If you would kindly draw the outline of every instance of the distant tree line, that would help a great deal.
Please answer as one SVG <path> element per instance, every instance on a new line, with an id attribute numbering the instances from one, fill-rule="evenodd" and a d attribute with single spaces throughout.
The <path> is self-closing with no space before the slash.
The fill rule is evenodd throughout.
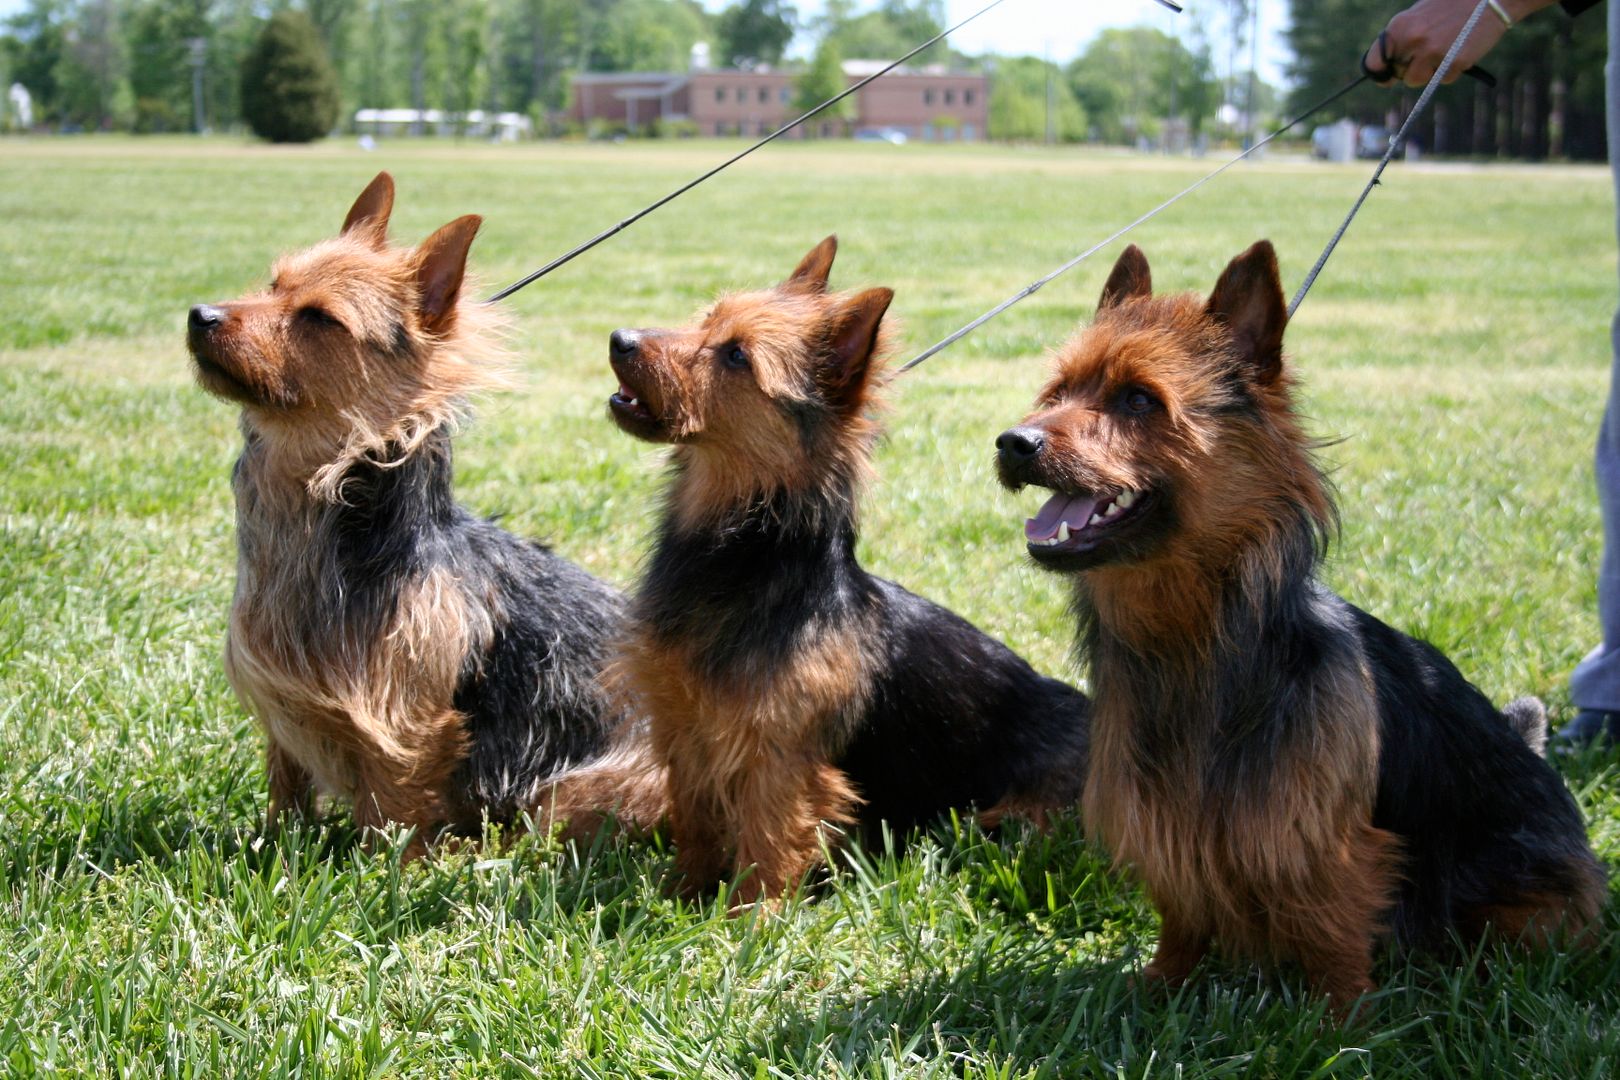
<path id="1" fill-rule="evenodd" d="M 269 16 L 290 7 L 304 10 L 314 23 L 338 73 L 340 98 L 345 110 L 368 107 L 513 110 L 540 117 L 565 106 L 569 74 L 578 71 L 684 69 L 695 41 L 716 41 L 723 24 L 733 35 L 722 47 L 780 56 L 756 25 L 739 25 L 729 10 L 716 19 L 694 0 L 268 0 L 30 0 L 23 11 L 7 20 L 0 34 L 0 80 L 26 85 L 33 98 L 36 121 L 55 127 L 149 131 L 190 131 L 195 123 L 194 78 L 200 68 L 201 108 L 208 127 L 236 126 L 242 116 L 238 72 Z M 772 0 L 751 0 L 734 6 L 792 18 L 792 7 Z"/>
<path id="2" fill-rule="evenodd" d="M 817 18 L 805 21 L 787 0 L 738 0 L 713 13 L 695 0 L 269 0 L 31 0 L 0 29 L 0 83 L 21 82 L 33 96 L 35 122 L 51 128 L 155 132 L 237 128 L 244 117 L 240 73 L 268 18 L 291 7 L 307 13 L 336 69 L 344 116 L 361 107 L 438 108 L 454 113 L 479 108 L 528 114 L 542 131 L 566 108 L 570 76 L 579 71 L 685 70 L 694 44 L 707 41 L 714 64 L 728 66 L 782 65 L 790 44 L 801 32 L 816 42 L 812 60 L 800 62 L 802 104 L 814 104 L 841 86 L 840 59 L 898 57 L 944 27 L 944 0 L 830 0 Z M 1106 33 L 1067 68 L 1029 57 L 965 57 L 938 45 L 914 60 L 984 71 L 992 78 L 990 133 L 992 138 L 1133 141 L 1174 113 L 1198 130 L 1220 97 L 1206 46 L 1187 47 L 1157 30 L 1125 30 Z"/>
<path id="3" fill-rule="evenodd" d="M 0 87 L 20 81 L 32 95 L 35 122 L 54 129 L 188 131 L 199 121 L 213 129 L 237 128 L 243 117 L 240 71 L 268 18 L 291 7 L 307 13 L 334 65 L 344 116 L 363 106 L 515 111 L 534 117 L 541 132 L 566 108 L 570 76 L 581 71 L 684 70 L 694 43 L 707 41 L 714 64 L 725 66 L 781 65 L 797 34 L 816 43 L 811 61 L 801 61 L 801 104 L 819 101 L 840 84 L 840 59 L 897 57 L 944 27 L 944 0 L 829 0 L 818 17 L 805 21 L 788 0 L 738 0 L 713 13 L 694 0 L 32 0 L 0 26 Z M 1121 142 L 1158 139 L 1172 119 L 1194 137 L 1208 130 L 1223 101 L 1272 119 L 1274 94 L 1239 67 L 1252 0 L 1221 0 L 1226 36 L 1216 49 L 1190 9 L 1180 38 L 1147 27 L 1105 31 L 1066 67 L 1035 57 L 961 56 L 942 43 L 916 60 L 984 71 L 991 79 L 989 135 L 997 139 Z M 1524 20 L 1485 61 L 1499 82 L 1493 90 L 1469 79 L 1443 89 L 1417 136 L 1431 152 L 1484 156 L 1601 158 L 1605 155 L 1603 69 L 1608 44 L 1601 11 L 1572 20 L 1555 7 Z M 1294 52 L 1286 111 L 1297 110 L 1338 88 L 1358 71 L 1359 53 L 1405 0 L 1293 0 L 1288 38 Z M 1417 95 L 1367 86 L 1323 113 L 1317 123 L 1344 115 L 1368 124 L 1399 120 Z M 1218 78 L 1211 54 L 1224 51 L 1226 75 Z"/>
<path id="4" fill-rule="evenodd" d="M 1606 155 L 1604 109 L 1604 68 L 1607 52 L 1605 17 L 1598 9 L 1573 19 L 1554 6 L 1518 23 L 1481 64 L 1498 80 L 1494 89 L 1467 77 L 1437 91 L 1431 111 L 1414 126 L 1423 149 L 1446 154 L 1542 159 L 1547 158 L 1603 159 Z M 1288 38 L 1295 54 L 1290 109 L 1302 109 L 1337 89 L 1358 73 L 1360 56 L 1393 14 L 1408 5 L 1400 0 L 1293 0 Z M 1399 121 L 1415 103 L 1418 91 L 1394 91 L 1366 85 L 1344 99 L 1314 123 L 1344 116 L 1367 124 Z"/>

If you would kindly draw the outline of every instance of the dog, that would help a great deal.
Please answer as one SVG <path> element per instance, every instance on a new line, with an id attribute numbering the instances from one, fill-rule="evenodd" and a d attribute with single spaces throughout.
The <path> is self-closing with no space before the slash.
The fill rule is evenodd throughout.
<path id="1" fill-rule="evenodd" d="M 606 754 L 625 754 L 614 733 L 633 728 L 600 685 L 599 675 L 620 632 L 626 604 L 618 591 L 540 545 L 509 534 L 454 502 L 451 437 L 472 393 L 501 384 L 501 358 L 492 309 L 464 297 L 465 260 L 482 219 L 460 216 L 411 249 L 391 246 L 385 238 L 396 189 L 384 172 L 353 203 L 339 236 L 278 260 L 270 288 L 240 300 L 190 309 L 187 341 L 201 387 L 240 407 L 244 447 L 233 474 L 238 534 L 237 578 L 225 654 L 227 677 L 268 734 L 269 823 L 309 810 L 317 792 L 348 802 L 363 829 L 394 823 L 416 829 L 405 855 L 415 857 L 442 829 L 465 835 L 531 811 L 560 774 Z M 623 788 L 593 798 L 620 799 Z"/>
<path id="2" fill-rule="evenodd" d="M 1249 959 L 1295 961 L 1341 1012 L 1373 987 L 1370 971 L 1376 942 L 1391 934 L 1405 946 L 1430 947 L 1487 930 L 1536 943 L 1582 933 L 1597 915 L 1607 890 L 1574 800 L 1538 750 L 1545 737 L 1545 715 L 1533 698 L 1500 712 L 1437 650 L 1386 625 L 1329 591 L 1316 576 L 1338 513 L 1297 414 L 1281 346 L 1287 317 L 1274 250 L 1263 240 L 1230 262 L 1210 295 L 1153 296 L 1148 260 L 1132 245 L 1112 268 L 1093 324 L 1064 345 L 1030 416 L 996 440 L 1000 480 L 1014 491 L 1031 484 L 1054 493 L 1024 530 L 1035 563 L 1072 577 L 1080 653 L 1089 664 L 1094 702 L 1092 751 L 1082 817 L 1120 862 L 1136 869 L 1163 921 L 1145 981 L 1179 984 L 1214 941 Z"/>
<path id="3" fill-rule="evenodd" d="M 1085 771 L 1088 705 L 1081 692 L 1037 673 L 1015 654 L 962 619 L 863 569 L 855 556 L 857 503 L 870 466 L 891 289 L 834 294 L 827 289 L 837 241 L 831 236 L 810 251 L 786 280 L 774 288 L 725 296 L 685 328 L 615 331 L 609 355 L 619 386 L 608 402 L 612 418 L 627 434 L 672 447 L 668 490 L 652 553 L 633 599 L 628 638 L 608 677 L 649 721 L 655 759 L 668 767 L 671 832 L 682 889 L 692 895 L 751 867 L 730 893 L 740 906 L 779 898 L 820 862 L 823 823 L 871 832 L 882 821 L 904 830 L 953 809 L 980 808 L 992 824 L 1008 812 L 1034 816 L 1077 803 Z"/>

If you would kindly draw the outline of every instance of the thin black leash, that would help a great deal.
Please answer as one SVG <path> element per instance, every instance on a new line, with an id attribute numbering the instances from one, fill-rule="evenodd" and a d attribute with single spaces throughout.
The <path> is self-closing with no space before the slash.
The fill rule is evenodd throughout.
<path id="1" fill-rule="evenodd" d="M 992 2 L 903 55 L 883 68 L 787 123 L 737 154 L 529 274 L 490 296 L 484 303 L 499 302 L 583 254 L 802 124 L 887 74 L 921 52 L 938 43 L 1000 5 L 1005 0 L 992 0 Z M 1171 0 L 1155 0 L 1179 15 L 1183 7 Z"/>
<path id="2" fill-rule="evenodd" d="M 993 0 L 956 24 L 942 31 L 873 74 L 861 80 L 782 126 L 740 152 L 609 228 L 492 295 L 485 302 L 495 304 L 588 251 L 797 127 L 852 95 L 926 49 L 936 44 L 1002 4 L 1006 0 Z"/>
<path id="3" fill-rule="evenodd" d="M 1383 172 L 1405 140 L 1410 128 L 1426 107 L 1452 66 L 1457 55 L 1489 4 L 1489 0 L 1480 1 L 1426 85 L 1416 104 L 1388 145 L 1373 173 L 1341 225 L 1329 241 L 1289 304 L 1288 315 L 1291 319 L 1374 188 L 1380 184 Z M 1380 54 L 1386 64 L 1386 73 L 1393 74 L 1393 69 L 1387 67 L 1389 60 L 1384 54 L 1384 38 L 1380 36 Z M 1377 74 L 1369 72 L 1364 78 Z"/>
<path id="4" fill-rule="evenodd" d="M 1316 103 L 1245 150 L 1146 213 L 994 307 L 905 363 L 898 371 L 909 371 L 1023 300 L 1102 249 L 1146 222 L 1288 131 L 1357 88 L 1371 77 L 1364 73 Z"/>

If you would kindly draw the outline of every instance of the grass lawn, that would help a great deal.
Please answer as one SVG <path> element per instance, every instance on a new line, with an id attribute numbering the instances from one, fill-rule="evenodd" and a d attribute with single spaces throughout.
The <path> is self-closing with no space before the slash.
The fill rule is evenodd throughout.
<path id="1" fill-rule="evenodd" d="M 84 140 L 0 142 L 0 1009 L 0 1062 L 18 1076 L 1213 1076 L 1612 1077 L 1620 1063 L 1620 912 L 1591 953 L 1535 958 L 1489 948 L 1478 965 L 1384 959 L 1374 1022 L 1341 1034 L 1295 977 L 1216 962 L 1169 1002 L 1137 996 L 1126 982 L 1157 934 L 1152 910 L 1069 821 L 1045 836 L 942 827 L 894 855 L 872 854 L 760 924 L 661 896 L 667 848 L 608 843 L 582 852 L 536 841 L 409 866 L 359 851 L 342 817 L 269 845 L 256 836 L 265 801 L 260 735 L 225 683 L 219 657 L 232 582 L 234 413 L 193 387 L 181 338 L 186 308 L 261 285 L 272 255 L 332 233 L 365 181 L 386 166 L 400 184 L 394 236 L 411 242 L 462 212 L 487 217 L 472 263 L 487 286 L 503 284 L 666 191 L 731 148 L 716 144 L 488 147 L 446 143 L 277 150 L 232 141 Z M 1452 168 L 1394 168 L 1304 305 L 1288 339 L 1340 496 L 1345 528 L 1328 573 L 1353 601 L 1444 648 L 1495 700 L 1534 691 L 1565 715 L 1567 673 L 1596 637 L 1594 580 L 1600 543 L 1589 454 L 1607 381 L 1607 327 L 1617 291 L 1608 172 L 1596 169 Z M 681 320 L 718 290 L 777 281 L 825 233 L 842 238 L 834 286 L 893 285 L 909 355 L 1189 182 L 1212 165 L 1089 152 L 779 144 L 508 302 L 524 386 L 486 402 L 459 447 L 461 497 L 622 585 L 632 583 L 659 502 L 660 457 L 606 421 L 608 332 Z M 1021 414 L 1045 372 L 1041 354 L 1090 314 L 1117 245 L 896 384 L 861 541 L 868 566 L 968 616 L 1050 672 L 1073 675 L 1061 583 L 1026 564 L 1019 525 L 1040 495 L 1005 495 L 992 478 L 992 438 Z M 1262 235 L 1276 241 L 1291 290 L 1364 182 L 1366 168 L 1275 162 L 1237 169 L 1137 232 L 1160 288 L 1209 288 L 1226 260 Z M 1607 862 L 1620 860 L 1620 780 L 1611 758 L 1560 761 Z"/>

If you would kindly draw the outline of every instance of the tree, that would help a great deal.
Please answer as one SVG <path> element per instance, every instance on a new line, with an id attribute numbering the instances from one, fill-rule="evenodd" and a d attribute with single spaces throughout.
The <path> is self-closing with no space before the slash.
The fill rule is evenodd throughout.
<path id="1" fill-rule="evenodd" d="M 67 29 L 65 52 L 56 69 L 64 117 L 92 129 L 108 129 L 125 120 L 130 109 L 129 86 L 126 77 L 125 39 L 114 0 L 80 0 Z"/>
<path id="2" fill-rule="evenodd" d="M 274 142 L 309 142 L 324 136 L 336 123 L 339 105 L 337 78 L 313 24 L 303 11 L 285 10 L 273 15 L 242 65 L 242 106 L 244 118 L 258 136 Z"/>
<path id="3" fill-rule="evenodd" d="M 1293 86 L 1290 106 L 1319 101 L 1340 88 L 1357 73 L 1358 52 L 1373 41 L 1398 6 L 1379 0 L 1313 0 L 1292 3 L 1287 38 L 1295 57 L 1288 69 Z M 1313 123 L 1325 123 L 1337 116 L 1359 116 L 1369 119 L 1380 117 L 1393 96 L 1387 89 L 1365 85 Z"/>
<path id="4" fill-rule="evenodd" d="M 795 32 L 797 13 L 794 6 L 781 0 L 742 0 L 726 8 L 720 15 L 716 25 L 721 59 L 735 66 L 742 67 L 779 63 Z"/>
<path id="5" fill-rule="evenodd" d="M 569 68 L 584 68 L 583 45 L 586 21 L 591 12 L 572 0 L 507 0 L 496 21 L 496 35 L 500 43 L 494 61 L 496 71 L 491 79 L 498 84 L 497 98 L 505 107 L 525 112 L 534 107 L 557 109 L 565 103 L 568 86 L 565 74 Z"/>
<path id="6" fill-rule="evenodd" d="M 447 21 L 450 13 L 443 0 L 397 0 L 404 28 L 405 43 L 409 64 L 409 104 L 412 109 L 424 110 L 430 107 L 428 96 L 430 84 L 440 86 L 445 66 Z M 419 134 L 423 131 L 419 120 L 414 131 Z"/>
<path id="7" fill-rule="evenodd" d="M 192 37 L 207 37 L 208 27 L 185 2 L 170 0 L 145 0 L 131 9 L 127 22 L 130 59 L 130 79 L 135 111 L 134 128 L 141 132 L 184 131 L 191 127 L 193 109 L 187 41 Z"/>
<path id="8" fill-rule="evenodd" d="M 832 39 L 844 57 L 867 59 L 896 59 L 945 29 L 945 8 L 943 0 L 885 0 L 873 10 L 855 16 L 851 0 L 829 0 L 823 15 L 816 24 L 823 40 Z M 919 54 L 912 62 L 919 65 L 947 62 L 950 57 L 947 43 L 941 43 Z"/>
<path id="9" fill-rule="evenodd" d="M 843 70 L 842 59 L 835 40 L 825 37 L 816 50 L 807 69 L 799 78 L 796 85 L 796 106 L 801 113 L 812 109 L 845 90 L 847 83 Z M 820 114 L 803 128 L 807 137 L 830 123 L 845 127 L 853 117 L 852 102 L 847 98 Z"/>
<path id="10" fill-rule="evenodd" d="M 1134 142 L 1139 135 L 1155 136 L 1162 121 L 1170 115 L 1170 87 L 1176 87 L 1176 114 L 1186 120 L 1190 132 L 1197 133 L 1215 109 L 1219 88 L 1206 50 L 1191 51 L 1161 30 L 1140 28 L 1104 30 L 1068 69 L 1070 86 L 1099 135 L 1108 142 Z"/>
<path id="11" fill-rule="evenodd" d="M 1569 156 L 1601 159 L 1605 155 L 1603 88 L 1605 45 L 1601 15 L 1592 11 L 1574 21 L 1555 6 L 1524 20 L 1494 48 L 1483 64 L 1498 80 L 1494 90 L 1468 78 L 1440 88 L 1430 109 L 1414 127 L 1414 135 L 1426 149 L 1437 152 L 1526 157 Z M 1287 39 L 1296 57 L 1289 70 L 1294 85 L 1288 106 L 1296 112 L 1340 89 L 1355 73 L 1354 54 L 1373 41 L 1395 9 L 1379 0 L 1294 0 Z M 1398 122 L 1416 101 L 1416 91 L 1363 86 L 1319 114 L 1312 123 L 1322 124 L 1342 115 L 1365 123 Z"/>
<path id="12" fill-rule="evenodd" d="M 56 122 L 61 120 L 58 70 L 67 50 L 63 13 L 64 5 L 57 0 L 32 0 L 27 8 L 7 20 L 9 33 L 6 42 L 11 77 L 26 87 L 32 97 L 36 121 Z"/>
<path id="13" fill-rule="evenodd" d="M 1049 78 L 1051 82 L 1054 136 L 1061 142 L 1084 141 L 1088 133 L 1086 114 L 1057 66 L 1035 57 L 1005 57 L 994 60 L 989 97 L 988 135 L 991 139 L 1014 141 L 1041 141 L 1046 136 Z"/>
<path id="14" fill-rule="evenodd" d="M 702 5 L 692 0 L 599 0 L 586 6 L 594 15 L 587 25 L 589 35 L 588 68 L 594 71 L 683 71 L 689 66 L 692 45 L 712 38 L 712 21 Z"/>
<path id="15" fill-rule="evenodd" d="M 484 0 L 448 0 L 447 46 L 443 98 L 444 107 L 454 113 L 462 114 L 478 106 L 486 96 L 488 67 L 486 60 L 490 50 L 491 6 Z"/>
<path id="16" fill-rule="evenodd" d="M 1225 12 L 1228 49 L 1227 64 L 1226 104 L 1236 106 L 1236 95 L 1242 95 L 1242 86 L 1237 79 L 1239 56 L 1247 40 L 1248 30 L 1253 7 L 1253 0 L 1221 0 L 1220 5 Z"/>

